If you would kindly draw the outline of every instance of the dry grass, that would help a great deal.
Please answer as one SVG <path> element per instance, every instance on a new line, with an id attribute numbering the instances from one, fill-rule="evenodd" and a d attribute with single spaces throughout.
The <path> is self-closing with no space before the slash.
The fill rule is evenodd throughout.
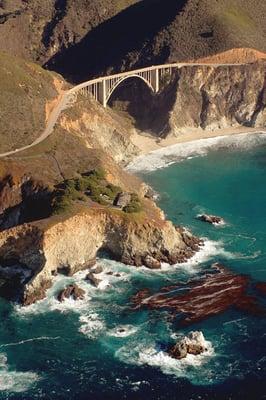
<path id="1" fill-rule="evenodd" d="M 53 74 L 44 70 L 39 66 L 11 56 L 4 53 L 0 53 L 0 147 L 0 153 L 16 149 L 25 145 L 29 144 L 40 135 L 45 126 L 45 122 L 46 114 L 45 109 L 46 101 L 50 100 L 56 97 L 57 93 L 54 87 L 53 80 Z"/>

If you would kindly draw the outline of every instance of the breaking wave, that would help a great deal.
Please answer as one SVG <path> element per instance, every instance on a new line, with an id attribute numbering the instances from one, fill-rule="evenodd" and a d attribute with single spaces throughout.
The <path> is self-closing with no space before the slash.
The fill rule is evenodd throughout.
<path id="1" fill-rule="evenodd" d="M 173 145 L 157 150 L 151 152 L 147 154 L 138 156 L 127 166 L 127 170 L 134 172 L 146 171 L 147 172 L 153 171 L 157 169 L 164 168 L 174 163 L 179 162 L 188 158 L 192 158 L 206 155 L 210 150 L 214 150 L 229 148 L 242 150 L 246 150 L 265 143 L 266 139 L 266 133 L 257 132 L 255 133 L 246 133 L 229 136 L 222 136 L 211 138 L 197 140 Z"/>
<path id="2" fill-rule="evenodd" d="M 7 362 L 7 358 L 5 354 L 0 354 L 0 391 L 3 391 L 19 393 L 29 390 L 29 388 L 33 386 L 36 382 L 40 380 L 40 377 L 36 373 L 30 372 L 19 372 L 10 370 Z"/>

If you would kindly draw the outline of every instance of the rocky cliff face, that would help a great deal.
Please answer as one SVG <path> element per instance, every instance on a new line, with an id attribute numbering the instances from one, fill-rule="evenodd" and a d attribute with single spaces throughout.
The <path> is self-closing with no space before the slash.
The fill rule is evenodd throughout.
<path id="1" fill-rule="evenodd" d="M 181 229 L 177 229 L 169 222 L 157 216 L 152 218 L 145 216 L 134 218 L 126 216 L 122 212 L 99 209 L 91 209 L 85 212 L 78 213 L 61 221 L 55 218 L 47 226 L 46 222 L 23 225 L 0 233 L 0 270 L 1 282 L 0 291 L 1 295 L 14 296 L 25 304 L 29 304 L 43 297 L 54 275 L 61 272 L 71 274 L 91 266 L 99 250 L 109 251 L 115 259 L 137 266 L 144 265 L 156 268 L 160 267 L 160 261 L 168 262 L 172 264 L 184 261 L 189 258 L 199 249 L 200 241 Z"/>
<path id="2" fill-rule="evenodd" d="M 173 89 L 175 93 L 174 103 L 169 118 L 169 128 L 173 134 L 178 134 L 184 130 L 198 127 L 211 130 L 223 128 L 242 126 L 255 127 L 264 127 L 266 123 L 266 79 L 265 70 L 266 64 L 262 62 L 248 65 L 239 66 L 201 67 L 183 68 L 178 72 L 173 84 Z"/>
<path id="3" fill-rule="evenodd" d="M 118 164 L 122 165 L 126 163 L 131 159 L 138 154 L 138 150 L 130 140 L 130 136 L 135 130 L 132 124 L 132 120 L 128 118 L 126 114 L 118 113 L 109 108 L 105 109 L 92 99 L 78 98 L 77 103 L 73 105 L 70 109 L 63 113 L 60 119 L 59 124 L 66 132 L 71 133 L 78 137 L 83 141 L 87 148 L 98 149 L 105 152 L 115 160 Z"/>
<path id="4" fill-rule="evenodd" d="M 189 66 L 174 70 L 171 76 L 167 76 L 161 82 L 161 92 L 156 96 L 148 90 L 145 84 L 137 82 L 121 86 L 114 95 L 110 104 L 115 107 L 118 105 L 128 112 L 135 120 L 135 125 L 139 130 L 151 132 L 157 136 L 165 137 L 169 135 L 179 135 L 186 131 L 195 129 L 212 130 L 242 126 L 264 128 L 266 123 L 266 64 L 263 60 L 256 63 L 243 65 L 199 66 Z M 167 83 L 163 89 L 164 81 Z"/>

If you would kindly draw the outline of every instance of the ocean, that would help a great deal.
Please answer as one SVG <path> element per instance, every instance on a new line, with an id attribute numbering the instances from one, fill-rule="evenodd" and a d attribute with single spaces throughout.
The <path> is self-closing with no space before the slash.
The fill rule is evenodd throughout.
<path id="1" fill-rule="evenodd" d="M 174 266 L 164 265 L 161 271 L 130 267 L 105 258 L 99 258 L 98 263 L 104 267 L 99 288 L 94 288 L 84 281 L 86 270 L 71 277 L 57 276 L 47 298 L 29 307 L 21 307 L 0 299 L 0 399 L 57 399 L 118 400 L 122 399 L 147 400 L 173 399 L 184 400 L 266 400 L 266 317 L 232 307 L 220 314 L 184 327 L 178 318 L 171 318 L 168 310 L 133 309 L 131 298 L 141 289 L 148 288 L 155 293 L 161 288 L 200 277 L 215 262 L 220 262 L 235 273 L 248 275 L 253 283 L 266 281 L 266 134 L 245 134 L 233 137 L 201 140 L 184 145 L 176 145 L 139 158 L 129 166 L 130 170 L 139 175 L 158 192 L 158 203 L 168 218 L 178 225 L 185 226 L 196 235 L 204 239 L 205 245 L 193 259 L 186 263 Z M 167 355 L 167 347 L 174 344 L 179 337 L 195 330 L 203 332 L 208 345 L 207 351 L 199 356 L 190 355 L 185 360 L 176 360 Z M 60 303 L 55 298 L 56 293 L 68 283 L 75 282 L 87 292 L 85 299 L 77 302 L 70 300 Z M 223 226 L 215 226 L 199 221 L 196 216 L 205 213 L 221 216 L 226 222 Z M 266 308 L 266 297 L 260 296 L 259 303 Z"/>

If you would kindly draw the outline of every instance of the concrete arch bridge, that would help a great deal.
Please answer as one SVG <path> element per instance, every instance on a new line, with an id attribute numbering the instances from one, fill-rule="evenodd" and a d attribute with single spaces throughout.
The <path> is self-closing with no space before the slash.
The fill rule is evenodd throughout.
<path id="1" fill-rule="evenodd" d="M 145 82 L 148 87 L 155 93 L 158 93 L 160 90 L 160 86 L 163 78 L 171 76 L 173 70 L 181 67 L 185 65 L 192 65 L 190 64 L 165 64 L 167 65 L 154 66 L 108 76 L 91 80 L 78 85 L 74 87 L 69 91 L 69 95 L 72 95 L 72 101 L 75 102 L 78 94 L 85 96 L 91 96 L 105 107 L 107 106 L 108 101 L 117 87 L 124 81 L 130 78 L 138 78 Z"/>
<path id="2" fill-rule="evenodd" d="M 70 102 L 75 102 L 78 94 L 86 96 L 92 96 L 106 108 L 108 101 L 115 90 L 121 83 L 127 79 L 135 77 L 144 81 L 151 90 L 155 93 L 160 92 L 160 87 L 163 81 L 163 78 L 171 76 L 174 69 L 179 69 L 185 66 L 193 67 L 194 66 L 216 67 L 223 66 L 230 66 L 243 65 L 241 64 L 234 64 L 226 63 L 228 64 L 200 63 L 174 63 L 170 64 L 164 64 L 135 70 L 99 78 L 87 81 L 76 86 L 69 90 Z"/>

